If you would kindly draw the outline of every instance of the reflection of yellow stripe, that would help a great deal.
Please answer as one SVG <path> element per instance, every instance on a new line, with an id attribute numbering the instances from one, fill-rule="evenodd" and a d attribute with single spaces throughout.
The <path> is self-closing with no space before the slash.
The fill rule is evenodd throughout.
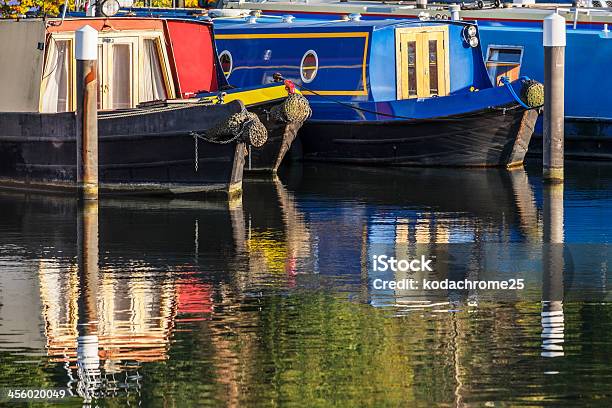
<path id="1" fill-rule="evenodd" d="M 343 90 L 337 91 L 314 91 L 319 94 L 324 95 L 338 95 L 357 96 L 368 95 L 367 86 L 366 68 L 369 39 L 369 32 L 344 32 L 342 33 L 298 33 L 266 34 L 219 34 L 215 35 L 216 39 L 234 40 L 235 39 L 256 39 L 279 38 L 358 38 L 363 37 L 365 40 L 362 64 L 362 77 L 363 89 L 354 91 L 347 91 Z M 303 94 L 313 94 L 304 90 Z M 319 66 L 319 69 L 324 68 Z"/>
<path id="2" fill-rule="evenodd" d="M 293 65 L 280 65 L 278 66 L 237 66 L 233 68 L 233 71 L 238 70 L 259 69 L 277 69 L 275 70 L 282 69 L 299 69 L 299 65 L 291 66 Z"/>
<path id="3" fill-rule="evenodd" d="M 262 259 L 266 268 L 268 273 L 284 273 L 288 255 L 287 248 L 284 242 L 283 242 L 266 237 L 265 233 L 255 231 L 247 242 L 248 250 L 251 256 L 251 262 L 257 259 Z"/>
<path id="4" fill-rule="evenodd" d="M 244 103 L 246 107 L 261 103 L 281 99 L 287 97 L 287 91 L 285 88 L 284 84 L 276 86 L 256 89 L 252 90 L 232 92 L 231 90 L 227 91 L 227 94 L 224 98 L 224 103 L 228 103 L 235 100 L 240 100 Z M 215 96 L 207 98 L 203 100 L 214 103 L 219 99 Z M 296 92 L 299 93 L 299 92 L 296 88 Z"/>

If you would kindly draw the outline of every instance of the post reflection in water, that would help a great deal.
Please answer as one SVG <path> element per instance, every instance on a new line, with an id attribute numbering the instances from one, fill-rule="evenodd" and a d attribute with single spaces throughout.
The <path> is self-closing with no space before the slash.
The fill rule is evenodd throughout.
<path id="1" fill-rule="evenodd" d="M 101 385 L 101 375 L 100 368 L 98 326 L 98 307 L 97 294 L 100 293 L 99 272 L 98 201 L 88 201 L 79 204 L 77 211 L 77 262 L 78 276 L 80 285 L 78 297 L 77 346 L 77 369 L 76 388 L 77 392 L 83 399 L 85 403 L 91 402 Z"/>
<path id="2" fill-rule="evenodd" d="M 542 319 L 542 357 L 557 357 L 564 356 L 564 315 L 563 306 L 564 284 L 564 273 L 565 265 L 563 256 L 564 252 L 564 190 L 562 182 L 544 185 L 543 223 L 544 227 L 543 242 L 543 276 Z"/>
<path id="3" fill-rule="evenodd" d="M 76 209 L 77 227 L 76 264 L 65 271 L 53 267 L 53 263 L 41 262 L 39 272 L 48 353 L 54 361 L 63 362 L 69 378 L 68 386 L 87 403 L 94 399 L 140 388 L 138 369 L 141 363 L 158 361 L 166 359 L 170 333 L 174 325 L 178 296 L 175 283 L 170 280 L 160 285 L 151 280 L 146 265 L 134 266 L 128 279 L 124 279 L 112 267 L 105 265 L 100 270 L 99 255 L 99 202 L 86 202 Z M 112 204 L 105 207 L 112 210 Z"/>

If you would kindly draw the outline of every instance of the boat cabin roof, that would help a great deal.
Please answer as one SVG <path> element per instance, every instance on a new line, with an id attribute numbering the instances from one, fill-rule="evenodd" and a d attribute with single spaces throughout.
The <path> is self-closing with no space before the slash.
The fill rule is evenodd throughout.
<path id="1" fill-rule="evenodd" d="M 292 22 L 288 22 L 283 19 L 291 14 L 283 15 L 262 15 L 255 18 L 247 13 L 251 10 L 244 10 L 245 14 L 240 14 L 233 17 L 218 17 L 210 19 L 208 15 L 202 14 L 203 10 L 197 9 L 178 9 L 138 7 L 122 10 L 121 12 L 142 17 L 146 16 L 204 21 L 212 21 L 215 26 L 221 25 L 225 29 L 244 29 L 245 25 L 250 29 L 260 30 L 273 29 L 291 29 L 297 32 L 318 30 L 323 31 L 331 29 L 338 31 L 342 30 L 351 31 L 358 30 L 362 31 L 365 29 L 370 31 L 402 26 L 425 27 L 452 23 L 448 20 L 438 21 L 429 21 L 416 18 L 399 20 L 395 19 L 354 19 L 334 20 L 292 16 Z M 457 23 L 469 23 L 469 20 Z"/>
<path id="2" fill-rule="evenodd" d="M 300 18 L 296 19 L 292 22 L 283 22 L 281 19 L 270 16 L 265 16 L 254 19 L 255 23 L 250 23 L 245 17 L 213 19 L 215 25 L 222 24 L 226 29 L 237 28 L 244 28 L 244 24 L 248 24 L 249 29 L 289 29 L 299 31 L 305 30 L 312 31 L 326 31 L 331 29 L 335 31 L 371 30 L 377 30 L 404 26 L 408 25 L 418 27 L 438 25 L 440 23 L 423 21 L 416 19 L 408 19 L 400 21 L 388 19 L 386 20 L 319 20 Z"/>

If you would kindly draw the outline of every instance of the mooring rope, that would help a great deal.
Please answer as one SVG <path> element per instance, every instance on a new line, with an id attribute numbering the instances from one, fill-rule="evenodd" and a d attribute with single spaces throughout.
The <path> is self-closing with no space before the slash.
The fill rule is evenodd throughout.
<path id="1" fill-rule="evenodd" d="M 348 103 L 343 102 L 329 96 L 321 94 L 315 91 L 297 83 L 293 82 L 295 86 L 305 91 L 326 99 L 330 100 L 332 102 L 345 107 L 351 109 L 362 112 L 368 113 L 394 118 L 410 120 L 418 120 L 418 118 L 404 116 L 391 114 L 354 106 Z M 274 74 L 275 79 L 285 80 L 286 79 L 279 74 Z"/>
<path id="2" fill-rule="evenodd" d="M 500 82 L 508 89 L 510 93 L 513 97 L 521 106 L 527 110 L 538 109 L 542 107 L 544 103 L 534 106 L 530 106 L 523 101 L 516 93 L 516 92 L 512 86 L 509 77 L 505 76 L 500 77 Z M 532 80 L 527 76 L 522 76 L 519 80 L 522 80 L 524 85 L 530 82 L 537 82 Z"/>
<path id="3" fill-rule="evenodd" d="M 511 83 L 508 76 L 502 76 L 500 81 L 509 91 L 510 93 L 517 102 L 524 108 L 528 110 L 531 109 L 528 105 L 524 103 L 516 93 L 511 85 Z M 520 79 L 526 78 L 524 80 L 528 80 L 527 76 Z"/>

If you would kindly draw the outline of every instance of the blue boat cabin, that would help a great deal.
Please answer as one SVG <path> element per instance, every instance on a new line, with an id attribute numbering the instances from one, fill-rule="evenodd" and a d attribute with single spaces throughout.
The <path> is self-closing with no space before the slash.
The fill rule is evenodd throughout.
<path id="1" fill-rule="evenodd" d="M 217 46 L 224 71 L 230 82 L 236 87 L 271 82 L 276 72 L 303 87 L 304 92 L 344 99 L 364 101 L 384 101 L 445 96 L 461 92 L 492 87 L 478 43 L 476 26 L 460 24 L 413 21 L 342 21 L 302 23 L 298 25 L 269 18 L 260 18 L 256 24 L 250 24 L 242 20 L 215 20 Z"/>

